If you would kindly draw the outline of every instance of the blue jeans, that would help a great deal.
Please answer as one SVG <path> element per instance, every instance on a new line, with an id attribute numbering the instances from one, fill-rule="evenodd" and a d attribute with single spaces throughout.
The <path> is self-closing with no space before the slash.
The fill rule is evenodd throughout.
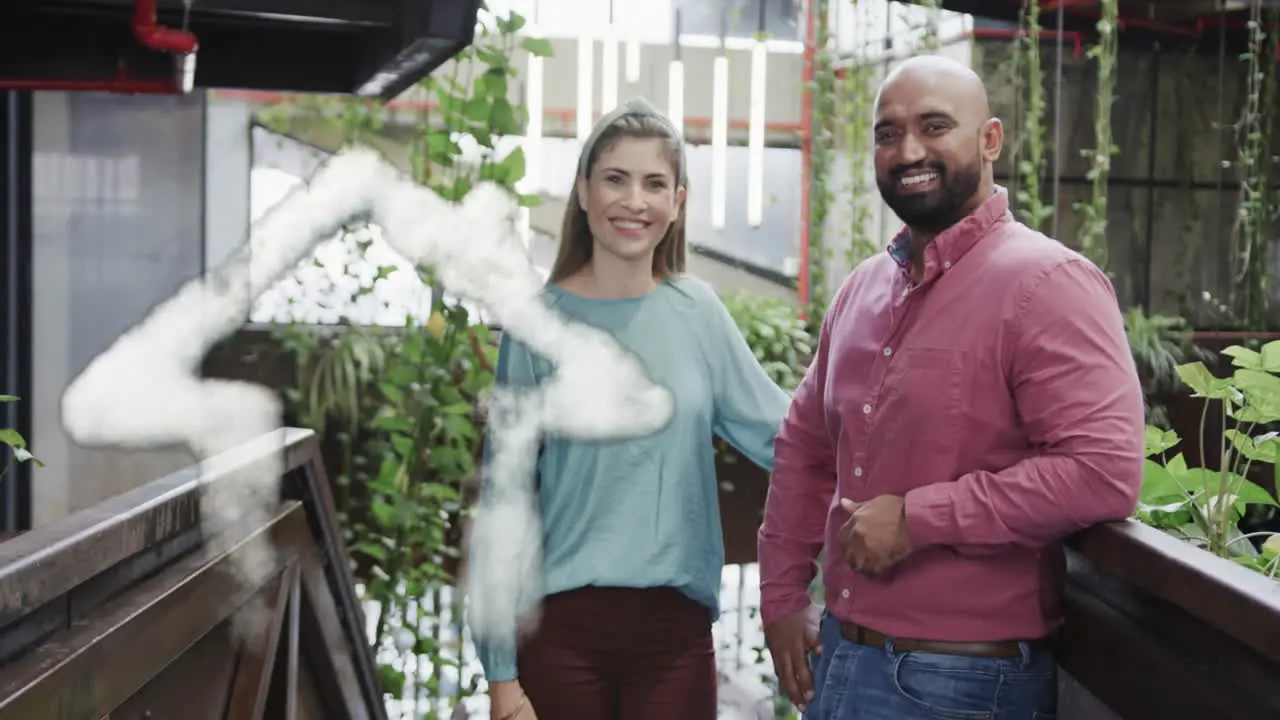
<path id="1" fill-rule="evenodd" d="M 891 637 L 883 648 L 855 644 L 841 636 L 839 620 L 825 613 L 821 625 L 822 654 L 810 656 L 815 695 L 805 711 L 804 720 L 1051 720 L 1056 717 L 1057 689 L 1057 666 L 1052 652 L 1023 644 L 1021 658 L 985 658 L 911 651 L 896 652 Z"/>

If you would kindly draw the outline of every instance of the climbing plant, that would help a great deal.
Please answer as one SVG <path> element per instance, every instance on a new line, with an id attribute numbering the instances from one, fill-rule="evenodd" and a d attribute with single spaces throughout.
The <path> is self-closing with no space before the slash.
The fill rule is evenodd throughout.
<path id="1" fill-rule="evenodd" d="M 1044 222 L 1053 214 L 1052 205 L 1044 202 L 1041 182 L 1046 172 L 1047 160 L 1044 125 L 1046 111 L 1045 78 L 1041 50 L 1042 43 L 1039 5 L 1037 0 L 1024 0 L 1019 19 L 1019 31 L 1014 47 L 1014 67 L 1019 71 L 1020 89 L 1025 91 L 1022 100 L 1023 111 L 1018 123 L 1019 129 L 1016 163 L 1018 184 L 1015 197 L 1019 219 L 1032 229 L 1041 230 Z"/>
<path id="2" fill-rule="evenodd" d="M 346 538 L 362 584 L 363 598 L 373 609 L 371 641 L 378 652 L 382 689 L 405 716 L 433 718 L 448 716 L 449 706 L 477 690 L 478 679 L 462 674 L 461 597 L 449 591 L 456 568 L 463 513 L 476 478 L 482 431 L 481 396 L 491 384 L 496 348 L 486 324 L 464 306 L 435 291 L 429 312 L 407 316 L 403 328 L 363 326 L 350 317 L 324 329 L 283 322 L 274 328 L 275 339 L 296 361 L 296 385 L 286 393 L 291 414 L 322 433 L 336 450 L 335 485 Z M 484 11 L 474 44 L 416 88 L 428 100 L 408 124 L 408 170 L 415 179 L 449 201 L 461 200 L 479 180 L 506 187 L 524 206 L 537 203 L 515 191 L 526 170 L 521 148 L 505 149 L 501 139 L 520 135 L 526 121 L 524 109 L 510 103 L 510 82 L 517 72 L 511 61 L 517 48 L 546 57 L 552 52 L 546 40 L 517 37 L 525 22 L 518 13 L 497 15 Z M 391 140 L 382 131 L 389 118 L 387 108 L 368 99 L 300 96 L 262 113 L 260 121 L 281 131 L 320 126 L 346 144 L 383 146 Z M 369 228 L 352 228 L 343 235 L 347 255 L 331 275 L 358 282 L 347 292 L 351 301 L 372 295 L 375 287 L 400 273 L 413 272 L 428 286 L 436 285 L 429 268 L 366 267 L 373 234 Z M 341 296 L 341 286 L 310 291 Z"/>
<path id="3" fill-rule="evenodd" d="M 1095 121 L 1094 125 L 1095 143 L 1093 148 L 1081 151 L 1090 162 L 1087 178 L 1091 184 L 1090 202 L 1074 205 L 1082 218 L 1079 242 L 1080 251 L 1102 268 L 1106 269 L 1108 250 L 1107 228 L 1109 175 L 1112 157 L 1119 149 L 1113 141 L 1111 112 L 1114 98 L 1118 57 L 1118 0 L 1101 0 L 1100 17 L 1096 24 L 1098 42 L 1087 51 L 1096 68 Z"/>
<path id="4" fill-rule="evenodd" d="M 875 78 L 875 66 L 863 57 L 864 44 L 854 41 L 854 50 L 842 71 L 836 95 L 841 133 L 840 144 L 847 169 L 846 181 L 841 194 L 845 201 L 849 214 L 843 239 L 845 266 L 851 269 L 880 250 L 874 235 L 872 204 L 877 193 L 867 175 L 872 162 L 872 121 L 874 98 L 872 84 Z M 856 8 L 859 0 L 851 0 L 851 4 Z"/>
<path id="5" fill-rule="evenodd" d="M 941 50 L 942 45 L 939 30 L 941 15 L 943 8 L 943 0 L 918 0 L 917 5 L 923 9 L 924 18 L 919 28 L 920 34 L 920 52 L 925 53 L 935 53 Z"/>
<path id="6" fill-rule="evenodd" d="M 1246 328 L 1261 330 L 1267 328 L 1269 303 L 1268 289 L 1267 252 L 1274 228 L 1277 205 L 1272 175 L 1276 163 L 1272 151 L 1274 115 L 1276 103 L 1277 14 L 1263 11 L 1262 3 L 1250 3 L 1248 50 L 1240 56 L 1245 68 L 1246 92 L 1241 116 L 1237 124 L 1238 156 L 1235 165 L 1240 184 L 1240 194 L 1234 226 L 1235 252 L 1233 294 L 1235 312 Z"/>
<path id="7" fill-rule="evenodd" d="M 836 74 L 830 29 L 830 8 L 828 0 L 815 0 L 815 46 L 813 56 L 813 83 L 810 89 L 811 96 L 809 154 L 810 174 L 808 276 L 809 297 L 805 311 L 811 330 L 816 333 L 825 314 L 828 293 L 827 280 L 827 262 L 831 253 L 827 240 L 827 221 L 834 198 L 833 189 L 829 186 L 835 150 L 836 100 Z"/>

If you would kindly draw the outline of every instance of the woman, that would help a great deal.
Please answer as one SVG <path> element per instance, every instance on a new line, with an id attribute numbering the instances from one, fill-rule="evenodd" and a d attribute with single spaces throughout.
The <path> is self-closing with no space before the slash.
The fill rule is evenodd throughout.
<path id="1" fill-rule="evenodd" d="M 539 506 L 543 522 L 544 597 L 540 627 L 515 656 L 485 646 L 478 649 L 490 688 L 491 714 L 495 720 L 709 720 L 716 718 L 716 665 L 710 625 L 717 616 L 723 549 L 711 435 L 721 435 L 759 466 L 772 467 L 773 437 L 789 405 L 789 397 L 766 376 L 711 286 L 685 275 L 685 209 L 687 169 L 681 136 L 667 119 L 643 101 L 634 101 L 602 119 L 584 147 L 565 215 L 560 245 L 544 297 L 570 318 L 605 330 L 642 361 L 651 378 L 675 394 L 675 409 L 669 425 L 648 437 L 605 442 L 546 437 L 538 467 Z M 550 374 L 550 366 L 514 339 L 503 337 L 495 382 L 527 386 Z"/>

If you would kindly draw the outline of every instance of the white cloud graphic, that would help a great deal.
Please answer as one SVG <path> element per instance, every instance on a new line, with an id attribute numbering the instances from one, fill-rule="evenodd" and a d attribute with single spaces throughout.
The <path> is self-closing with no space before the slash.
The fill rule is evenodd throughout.
<path id="1" fill-rule="evenodd" d="M 539 591 L 540 532 L 531 483 L 539 438 L 545 433 L 591 439 L 645 435 L 663 426 L 671 415 L 673 400 L 668 390 L 651 383 L 639 361 L 600 330 L 567 321 L 539 300 L 543 280 L 527 259 L 513 220 L 518 210 L 510 196 L 497 185 L 479 183 L 461 204 L 452 205 L 403 175 L 370 150 L 348 150 L 335 156 L 252 225 L 249 240 L 208 276 L 189 282 L 93 360 L 67 388 L 62 399 L 62 421 L 69 436 L 82 445 L 134 449 L 184 444 L 202 461 L 273 430 L 281 424 L 281 404 L 273 391 L 253 383 L 199 378 L 200 362 L 212 346 L 242 327 L 254 302 L 343 226 L 366 220 L 378 224 L 387 243 L 410 264 L 430 266 L 452 295 L 480 304 L 508 332 L 554 363 L 557 372 L 538 388 L 494 393 L 490 415 L 495 442 L 489 470 L 490 498 L 478 511 L 473 528 L 472 574 L 469 581 L 472 634 L 481 639 L 512 637 L 520 598 Z M 209 537 L 231 522 L 264 520 L 276 497 L 281 459 L 276 459 L 206 491 L 201 513 Z"/>

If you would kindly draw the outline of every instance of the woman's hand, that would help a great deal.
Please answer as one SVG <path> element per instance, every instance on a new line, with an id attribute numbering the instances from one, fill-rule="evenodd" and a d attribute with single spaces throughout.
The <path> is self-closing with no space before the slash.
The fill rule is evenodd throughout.
<path id="1" fill-rule="evenodd" d="M 537 720 L 537 716 L 531 703 L 525 694 L 518 680 L 514 681 L 491 683 L 489 687 L 490 711 L 490 720 Z"/>

